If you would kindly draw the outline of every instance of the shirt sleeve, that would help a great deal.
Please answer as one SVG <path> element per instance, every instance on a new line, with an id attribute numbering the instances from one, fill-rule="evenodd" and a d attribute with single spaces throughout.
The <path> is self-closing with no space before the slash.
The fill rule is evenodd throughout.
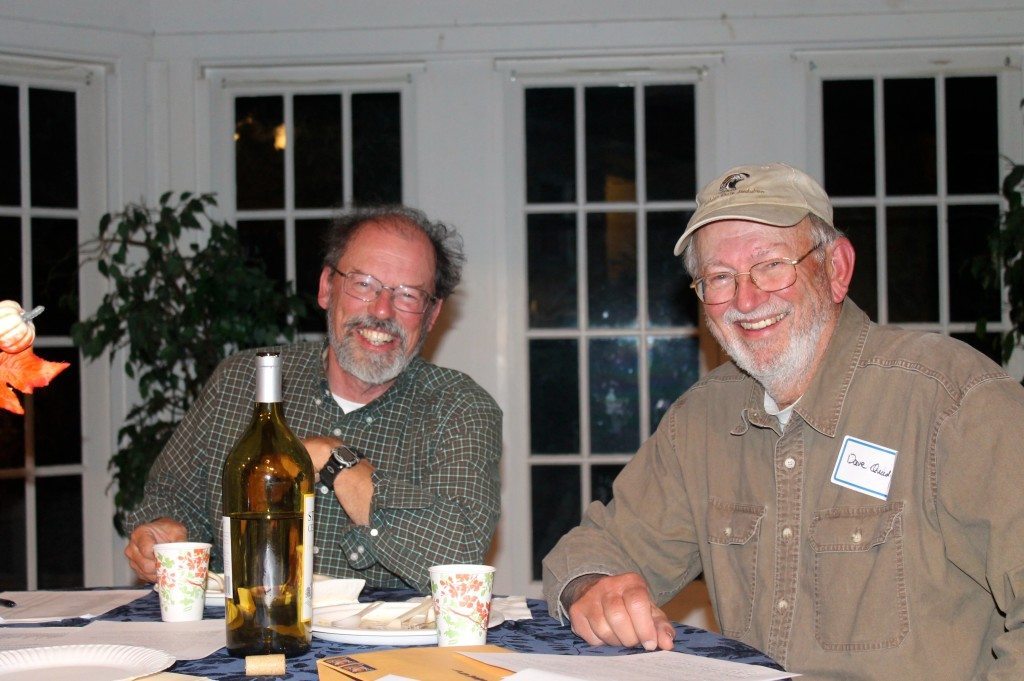
<path id="1" fill-rule="evenodd" d="M 635 571 L 646 580 L 656 603 L 666 602 L 701 572 L 701 563 L 696 542 L 696 532 L 676 448 L 677 432 L 682 426 L 680 407 L 686 400 L 677 403 L 662 421 L 656 433 L 645 443 L 617 477 L 613 485 L 613 499 L 606 505 L 596 501 L 590 504 L 580 525 L 564 535 L 543 561 L 544 595 L 551 613 L 564 622 L 565 613 L 559 598 L 567 584 L 577 577 L 593 573 L 615 575 Z"/>
<path id="2" fill-rule="evenodd" d="M 205 501 L 208 497 L 208 478 L 210 474 L 205 464 L 211 459 L 205 453 L 203 443 L 208 441 L 209 418 L 219 390 L 216 380 L 211 380 L 175 429 L 171 437 L 152 465 L 144 489 L 144 498 L 136 508 L 126 515 L 125 530 L 129 533 L 138 526 L 162 517 L 170 518 L 184 524 L 190 541 L 211 541 L 215 538 L 205 507 Z"/>
<path id="3" fill-rule="evenodd" d="M 415 452 L 410 455 L 425 457 L 427 462 L 420 480 L 389 475 L 388 471 L 379 469 L 373 475 L 374 490 L 369 527 L 352 526 L 342 535 L 341 544 L 351 567 L 360 570 L 376 562 L 422 592 L 429 592 L 428 567 L 438 564 L 482 562 L 491 540 L 500 512 L 501 411 L 490 396 L 478 389 L 450 392 L 444 412 L 439 416 L 437 434 L 428 452 Z"/>
<path id="4" fill-rule="evenodd" d="M 1005 616 L 1003 633 L 996 638 L 991 651 L 995 658 L 981 679 L 1024 678 L 1024 510 L 1024 473 L 1021 464 L 1024 439 L 1024 390 L 1005 375 L 1001 378 L 984 380 L 967 390 L 960 406 L 940 427 L 936 448 L 937 509 L 947 556 L 954 564 L 990 593 L 1000 613 Z"/>

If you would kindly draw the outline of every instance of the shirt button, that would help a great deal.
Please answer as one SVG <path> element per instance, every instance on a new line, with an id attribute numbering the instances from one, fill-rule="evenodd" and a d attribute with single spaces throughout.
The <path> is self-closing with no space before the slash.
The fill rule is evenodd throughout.
<path id="1" fill-rule="evenodd" d="M 726 537 L 731 537 L 732 535 L 732 529 L 731 527 L 728 527 L 724 528 L 723 532 Z"/>
<path id="2" fill-rule="evenodd" d="M 379 531 L 375 528 L 374 528 L 369 531 L 370 536 L 375 537 L 379 535 Z"/>
<path id="3" fill-rule="evenodd" d="M 340 428 L 335 428 L 334 430 L 333 428 L 332 434 L 336 436 L 340 436 L 341 435 L 341 431 Z"/>
<path id="4" fill-rule="evenodd" d="M 312 550 L 313 554 L 318 554 L 319 552 L 319 547 L 315 546 L 314 546 Z"/>
<path id="5" fill-rule="evenodd" d="M 363 554 L 365 553 L 365 549 L 364 546 L 360 545 L 357 548 L 357 550 L 359 554 Z"/>
<path id="6" fill-rule="evenodd" d="M 787 610 L 789 606 L 788 601 L 784 599 L 780 599 L 777 604 L 778 610 L 783 611 Z"/>
<path id="7" fill-rule="evenodd" d="M 375 419 L 371 416 L 367 416 L 364 421 L 368 424 L 372 424 L 374 420 Z"/>
<path id="8" fill-rule="evenodd" d="M 787 527 L 783 529 L 781 534 L 783 538 L 788 540 L 792 537 L 793 533 L 792 529 L 788 527 Z"/>
<path id="9" fill-rule="evenodd" d="M 359 558 L 359 554 L 354 552 L 349 555 L 349 559 L 353 561 L 357 560 Z"/>
<path id="10" fill-rule="evenodd" d="M 793 469 L 796 465 L 795 458 L 789 457 L 784 460 L 784 464 L 785 468 L 789 469 Z"/>
<path id="11" fill-rule="evenodd" d="M 861 543 L 862 539 L 862 535 L 860 531 L 856 531 L 852 534 L 851 538 L 854 544 L 855 543 Z"/>

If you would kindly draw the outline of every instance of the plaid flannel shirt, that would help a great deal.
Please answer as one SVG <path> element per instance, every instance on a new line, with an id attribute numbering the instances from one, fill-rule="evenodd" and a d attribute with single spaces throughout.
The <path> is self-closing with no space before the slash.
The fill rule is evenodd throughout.
<path id="1" fill-rule="evenodd" d="M 375 466 L 370 526 L 355 526 L 332 493 L 316 488 L 314 571 L 332 576 L 365 578 L 372 587 L 407 587 L 429 592 L 428 567 L 435 564 L 482 562 L 500 513 L 501 410 L 488 393 L 465 374 L 415 359 L 382 396 L 354 412 L 344 413 L 330 394 L 324 369 L 326 344 L 304 342 L 273 349 L 281 353 L 285 419 L 298 438 L 329 434 L 362 451 Z M 170 517 L 186 525 L 191 540 L 214 543 L 210 569 L 220 569 L 222 559 L 220 526 L 223 510 L 221 479 L 223 465 L 232 448 L 251 420 L 255 390 L 254 349 L 236 354 L 221 363 L 151 469 L 140 506 L 128 515 L 127 530 L 160 517 Z"/>

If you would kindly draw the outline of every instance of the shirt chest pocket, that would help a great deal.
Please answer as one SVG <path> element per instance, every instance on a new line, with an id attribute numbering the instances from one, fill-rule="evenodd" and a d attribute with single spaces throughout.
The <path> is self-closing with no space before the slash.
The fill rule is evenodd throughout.
<path id="1" fill-rule="evenodd" d="M 909 632 L 909 614 L 903 550 L 903 502 L 891 502 L 883 505 L 863 507 L 843 507 L 814 512 L 808 534 L 814 560 L 815 637 L 823 649 L 833 651 L 863 651 L 897 647 Z"/>
<path id="2" fill-rule="evenodd" d="M 710 498 L 707 512 L 708 541 L 709 545 L 708 557 L 710 564 L 705 564 L 705 572 L 709 575 L 708 586 L 712 589 L 719 623 L 727 636 L 738 637 L 750 629 L 753 603 L 757 584 L 758 537 L 760 523 L 765 514 L 765 506 L 737 503 Z"/>

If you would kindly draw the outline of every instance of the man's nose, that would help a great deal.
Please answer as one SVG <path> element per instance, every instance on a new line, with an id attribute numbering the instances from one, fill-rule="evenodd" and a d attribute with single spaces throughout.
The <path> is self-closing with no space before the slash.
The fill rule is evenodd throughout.
<path id="1" fill-rule="evenodd" d="M 371 314 L 380 319 L 386 319 L 394 317 L 396 311 L 393 304 L 393 291 L 384 287 L 375 299 L 368 304 L 370 309 Z"/>
<path id="2" fill-rule="evenodd" d="M 736 276 L 735 280 L 736 284 L 736 291 L 734 302 L 736 309 L 742 312 L 748 312 L 763 304 L 770 294 L 760 289 L 753 281 L 749 273 L 744 273 Z"/>

